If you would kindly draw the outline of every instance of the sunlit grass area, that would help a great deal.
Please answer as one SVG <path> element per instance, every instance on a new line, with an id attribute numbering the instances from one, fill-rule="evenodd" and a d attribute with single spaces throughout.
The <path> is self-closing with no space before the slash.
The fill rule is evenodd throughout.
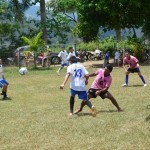
<path id="1" fill-rule="evenodd" d="M 71 118 L 68 118 L 69 106 L 69 81 L 64 90 L 60 90 L 59 87 L 63 80 L 66 72 L 66 68 L 62 70 L 60 76 L 56 75 L 57 66 L 52 67 L 48 70 L 28 70 L 27 75 L 20 75 L 18 72 L 18 68 L 11 68 L 5 67 L 5 78 L 9 81 L 8 96 L 10 96 L 12 100 L 6 101 L 0 101 L 0 150 L 88 150 L 134 150 L 146 150 L 150 149 L 150 98 L 149 94 L 150 90 L 150 66 L 141 66 L 141 71 L 147 82 L 148 86 L 144 88 L 140 79 L 137 74 L 131 74 L 129 78 L 129 87 L 120 87 L 124 82 L 125 74 L 123 68 L 114 68 L 112 75 L 113 80 L 111 88 L 109 90 L 116 99 L 119 104 L 124 111 L 125 112 L 118 113 L 115 108 L 108 99 L 103 100 L 99 98 L 91 99 L 92 103 L 96 106 L 97 111 L 97 115 L 94 119 L 91 115 L 89 108 L 85 107 L 83 111 L 79 115 L 75 115 Z M 75 109 L 79 107 L 81 101 L 76 97 Z M 90 73 L 95 72 L 97 68 L 88 67 L 87 69 Z M 87 88 L 89 88 L 94 78 L 90 78 Z"/>

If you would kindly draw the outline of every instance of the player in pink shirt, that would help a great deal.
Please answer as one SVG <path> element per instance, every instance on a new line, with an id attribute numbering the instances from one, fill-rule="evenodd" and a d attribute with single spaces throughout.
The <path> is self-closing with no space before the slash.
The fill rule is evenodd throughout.
<path id="1" fill-rule="evenodd" d="M 128 86 L 128 82 L 129 74 L 132 73 L 138 73 L 138 74 L 142 81 L 144 85 L 144 86 L 148 86 L 147 85 L 144 78 L 141 73 L 139 67 L 139 63 L 137 58 L 131 55 L 130 54 L 129 52 L 125 52 L 125 56 L 123 60 L 123 66 L 125 70 L 126 74 L 125 81 L 126 82 L 122 85 L 123 87 Z M 125 66 L 128 65 L 127 67 Z"/>
<path id="2" fill-rule="evenodd" d="M 111 84 L 112 80 L 112 78 L 110 74 L 112 72 L 113 68 L 109 63 L 105 68 L 103 71 L 103 69 L 99 69 L 94 73 L 90 74 L 89 77 L 91 77 L 96 76 L 96 77 L 92 84 L 90 89 L 88 91 L 88 99 L 93 98 L 97 98 L 95 97 L 99 96 L 103 99 L 108 98 L 113 104 L 114 105 L 115 105 L 118 111 L 118 112 L 122 111 L 122 110 L 118 104 L 116 100 L 111 94 L 108 90 Z M 85 105 L 84 101 L 82 101 L 80 108 L 75 111 L 76 114 L 82 111 L 82 110 Z"/>

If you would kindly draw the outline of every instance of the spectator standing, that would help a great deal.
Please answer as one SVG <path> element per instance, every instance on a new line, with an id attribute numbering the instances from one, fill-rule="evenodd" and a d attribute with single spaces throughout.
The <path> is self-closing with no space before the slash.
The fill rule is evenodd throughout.
<path id="1" fill-rule="evenodd" d="M 110 56 L 109 51 L 107 51 L 104 56 L 104 60 L 103 67 L 105 68 L 108 63 L 109 65 L 109 60 Z"/>

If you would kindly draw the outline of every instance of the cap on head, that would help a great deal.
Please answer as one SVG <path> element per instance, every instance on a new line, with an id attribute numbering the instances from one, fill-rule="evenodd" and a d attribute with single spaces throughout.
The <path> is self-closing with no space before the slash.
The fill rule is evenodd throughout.
<path id="1" fill-rule="evenodd" d="M 107 64 L 106 69 L 107 69 L 111 72 L 113 70 L 113 66 L 111 64 Z"/>
<path id="2" fill-rule="evenodd" d="M 70 63 L 74 63 L 78 62 L 78 60 L 75 56 L 71 56 L 73 57 L 70 57 L 68 61 L 72 62 Z"/>

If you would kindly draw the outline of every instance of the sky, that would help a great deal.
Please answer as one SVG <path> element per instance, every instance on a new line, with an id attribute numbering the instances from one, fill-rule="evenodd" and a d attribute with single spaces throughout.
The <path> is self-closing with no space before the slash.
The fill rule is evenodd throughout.
<path id="1" fill-rule="evenodd" d="M 36 6 L 40 6 L 39 2 L 38 4 L 37 2 Z M 51 0 L 45 0 L 45 3 L 49 1 Z"/>

